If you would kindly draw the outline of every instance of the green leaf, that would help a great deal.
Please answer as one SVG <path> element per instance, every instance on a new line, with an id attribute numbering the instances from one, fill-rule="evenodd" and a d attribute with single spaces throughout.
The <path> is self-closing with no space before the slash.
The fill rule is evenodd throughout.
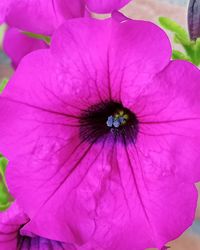
<path id="1" fill-rule="evenodd" d="M 189 45 L 191 42 L 189 38 L 189 36 L 186 30 L 180 25 L 174 21 L 169 18 L 165 17 L 159 17 L 159 23 L 163 28 L 172 32 L 176 34 L 176 38 L 178 38 L 178 42 L 185 45 Z"/>
<path id="2" fill-rule="evenodd" d="M 195 54 L 196 54 L 195 51 L 195 43 L 196 42 L 192 41 L 188 44 L 183 44 L 181 41 L 179 35 L 178 37 L 176 33 L 174 36 L 174 42 L 178 44 L 181 44 L 186 53 L 186 55 L 188 59 L 188 61 L 192 62 L 193 64 L 197 65 L 196 57 Z"/>
<path id="3" fill-rule="evenodd" d="M 5 172 L 8 161 L 6 158 L 2 157 L 0 157 L 0 174 L 5 174 Z"/>
<path id="4" fill-rule="evenodd" d="M 8 163 L 8 160 L 2 156 L 0 158 L 0 191 L 4 186 L 6 191 L 7 191 L 7 189 L 5 177 L 5 173 L 6 167 Z"/>
<path id="5" fill-rule="evenodd" d="M 0 28 L 0 46 L 2 43 L 3 39 L 6 28 L 6 25 L 1 25 Z"/>
<path id="6" fill-rule="evenodd" d="M 191 60 L 187 55 L 182 52 L 177 50 L 173 50 L 172 53 L 172 59 L 177 59 L 182 60 L 191 61 Z"/>
<path id="7" fill-rule="evenodd" d="M 12 198 L 8 191 L 5 178 L 5 172 L 8 161 L 6 158 L 4 158 L 0 153 L 0 211 L 2 211 L 6 209 L 10 206 L 11 203 L 9 202 L 13 199 Z"/>
<path id="8" fill-rule="evenodd" d="M 0 95 L 2 93 L 9 80 L 6 78 L 4 78 L 0 84 Z"/>
<path id="9" fill-rule="evenodd" d="M 195 43 L 195 53 L 196 65 L 199 66 L 200 64 L 200 38 L 198 38 Z"/>
<path id="10" fill-rule="evenodd" d="M 45 36 L 40 34 L 37 34 L 29 32 L 21 32 L 24 34 L 32 38 L 33 38 L 45 41 L 48 45 L 49 43 L 50 45 L 51 39 L 49 36 Z"/>
<path id="11" fill-rule="evenodd" d="M 4 204 L 8 203 L 8 200 L 9 196 L 6 188 L 3 182 L 1 180 L 0 183 L 0 204 Z"/>
<path id="12" fill-rule="evenodd" d="M 182 46 L 185 52 L 186 53 L 181 52 L 177 50 L 174 50 L 172 56 L 173 59 L 187 60 L 187 61 L 191 62 L 196 65 L 199 66 L 200 62 L 200 41 L 196 42 L 191 40 L 190 39 L 188 32 L 180 25 L 174 21 L 168 18 L 164 17 L 159 17 L 159 22 L 161 26 L 162 27 L 167 30 L 170 31 L 174 34 L 174 43 L 179 44 Z"/>
<path id="13" fill-rule="evenodd" d="M 9 208 L 11 204 L 8 202 L 9 203 L 1 204 L 0 205 L 0 211 L 4 211 Z"/>

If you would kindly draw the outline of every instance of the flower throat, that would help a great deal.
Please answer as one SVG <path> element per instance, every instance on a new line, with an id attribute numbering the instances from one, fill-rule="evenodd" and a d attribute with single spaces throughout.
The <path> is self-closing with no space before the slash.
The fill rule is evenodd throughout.
<path id="1" fill-rule="evenodd" d="M 137 138 L 139 123 L 136 115 L 119 103 L 111 101 L 108 102 L 100 103 L 92 106 L 87 110 L 83 112 L 80 118 L 80 135 L 82 139 L 92 142 L 96 142 L 103 139 L 107 138 L 111 140 L 120 141 L 124 143 L 135 143 Z"/>

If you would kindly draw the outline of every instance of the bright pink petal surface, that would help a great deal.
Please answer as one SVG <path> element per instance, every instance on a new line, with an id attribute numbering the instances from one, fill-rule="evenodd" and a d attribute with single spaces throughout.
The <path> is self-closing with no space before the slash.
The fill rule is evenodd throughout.
<path id="1" fill-rule="evenodd" d="M 161 72 L 151 79 L 149 79 L 148 86 L 136 97 L 134 94 L 134 89 L 133 85 L 127 85 L 122 87 L 122 100 L 124 104 L 136 113 L 140 120 L 140 129 L 137 146 L 140 157 L 143 161 L 141 165 L 145 166 L 145 172 L 149 179 L 158 179 L 162 176 L 169 176 L 173 175 L 189 182 L 199 181 L 200 173 L 199 163 L 200 157 L 198 146 L 200 139 L 200 131 L 199 122 L 200 118 L 199 109 L 200 92 L 199 85 L 199 70 L 191 64 L 184 61 L 173 61 Z"/>
<path id="2" fill-rule="evenodd" d="M 2 0 L 1 6 L 4 11 L 6 5 L 7 7 L 6 15 L 4 14 L 5 18 L 5 22 L 9 24 L 11 27 L 15 27 L 25 31 L 42 34 L 51 35 L 58 26 L 63 23 L 66 19 L 80 17 L 84 15 L 85 8 L 83 0 L 72 0 L 74 1 L 66 0 L 50 0 L 52 1 L 46 0 L 10 0 L 10 3 L 8 4 L 7 0 Z"/>
<path id="3" fill-rule="evenodd" d="M 7 22 L 10 26 L 18 28 L 26 31 L 50 35 L 60 24 L 67 19 L 75 18 L 79 17 L 84 16 L 85 10 L 85 4 L 89 10 L 98 13 L 110 13 L 115 10 L 119 9 L 126 5 L 130 0 L 72 0 L 74 1 L 66 0 L 39 0 L 41 1 L 33 0 L 1 0 L 0 7 L 0 23 Z"/>
<path id="4" fill-rule="evenodd" d="M 10 3 L 12 0 L 2 0 L 0 3 L 0 24 L 1 24 L 5 21 L 5 17 L 7 13 Z"/>
<path id="5" fill-rule="evenodd" d="M 47 239 L 39 237 L 33 237 L 33 238 L 25 236 L 20 235 L 20 228 L 30 220 L 28 218 L 19 207 L 17 203 L 15 203 L 11 205 L 11 206 L 7 211 L 3 212 L 0 213 L 0 249 L 5 250 L 14 250 L 18 249 L 23 250 L 73 250 L 77 249 L 70 244 L 65 244 Z"/>
<path id="6" fill-rule="evenodd" d="M 79 244 L 81 250 L 101 249 L 116 250 L 143 249 L 147 247 L 161 247 L 168 241 L 178 236 L 192 223 L 197 199 L 196 190 L 191 182 L 200 178 L 197 170 L 189 162 L 191 157 L 185 157 L 185 153 L 180 149 L 184 162 L 171 150 L 180 136 L 173 137 L 168 125 L 165 125 L 169 138 L 162 134 L 157 144 L 158 135 L 148 136 L 142 134 L 147 122 L 152 122 L 152 118 L 164 119 L 164 114 L 159 111 L 164 99 L 168 97 L 174 102 L 174 95 L 167 94 L 164 90 L 172 81 L 172 89 L 179 100 L 175 109 L 171 108 L 165 115 L 180 118 L 177 108 L 184 107 L 182 115 L 186 118 L 192 117 L 197 119 L 183 123 L 181 132 L 185 138 L 184 125 L 193 131 L 191 138 L 196 135 L 196 146 L 199 142 L 198 137 L 199 113 L 195 106 L 198 102 L 198 92 L 195 85 L 200 79 L 200 73 L 194 66 L 184 62 L 175 62 L 168 65 L 171 54 L 169 42 L 164 33 L 153 24 L 141 21 L 128 21 L 120 23 L 114 20 L 101 21 L 86 19 L 70 20 L 58 30 L 53 38 L 50 50 L 40 50 L 29 55 L 22 60 L 15 74 L 0 99 L 2 109 L 0 109 L 0 149 L 10 161 L 7 173 L 8 184 L 12 193 L 19 201 L 32 220 L 23 229 L 24 233 L 33 233 L 56 240 Z M 110 99 L 120 102 L 137 114 L 141 125 L 136 144 L 118 144 L 106 139 L 96 143 L 88 138 L 80 138 L 80 115 L 91 106 Z M 184 76 L 183 89 L 188 91 L 189 98 L 195 98 L 194 106 L 174 84 Z M 169 164 L 165 167 L 165 163 L 171 162 L 178 169 L 189 164 L 185 171 L 185 177 L 181 171 L 168 171 Z M 193 147 L 188 153 L 193 155 L 195 163 L 198 159 Z M 171 71 L 180 73 L 173 81 Z M 181 74 L 179 66 L 183 67 L 186 71 L 185 75 Z M 191 172 L 196 170 L 196 179 L 193 178 Z M 191 82 L 190 88 L 185 86 L 186 81 Z M 142 96 L 146 92 L 145 106 Z M 164 130 L 162 125 L 155 131 Z M 187 144 L 183 149 L 188 150 Z"/>
<path id="7" fill-rule="evenodd" d="M 88 7 L 91 11 L 98 13 L 110 13 L 115 10 L 118 10 L 123 7 L 131 1 L 131 0 L 98 0 L 85 0 Z"/>
<path id="8" fill-rule="evenodd" d="M 7 250 L 13 250 L 17 249 L 18 239 L 18 235 L 20 226 L 28 222 L 28 219 L 23 212 L 19 207 L 17 204 L 13 204 L 6 212 L 1 212 L 0 215 L 0 249 Z"/>
<path id="9" fill-rule="evenodd" d="M 62 61 L 59 66 L 60 80 L 70 94 L 70 98 L 77 102 L 82 101 L 83 98 L 91 103 L 107 99 L 121 100 L 121 88 L 122 84 L 127 85 L 134 84 L 134 92 L 136 96 L 138 95 L 150 78 L 163 69 L 169 61 L 171 56 L 171 49 L 169 41 L 165 33 L 155 25 L 151 23 L 143 21 L 134 21 L 130 20 L 119 23 L 119 19 L 115 17 L 112 19 L 104 20 L 103 22 L 98 20 L 82 19 L 75 21 L 69 21 L 60 29 L 56 33 L 52 40 L 52 45 L 51 49 L 52 53 Z M 77 98 L 78 94 L 82 94 L 82 98 Z M 156 53 L 161 50 L 163 53 Z M 72 77 L 75 73 L 77 77 Z M 66 42 L 62 42 L 63 38 Z M 95 36 L 90 36 L 95 33 Z M 86 89 L 86 82 L 88 87 Z M 79 106 L 83 105 L 81 102 Z"/>
<path id="10" fill-rule="evenodd" d="M 3 44 L 3 48 L 4 52 L 8 55 L 11 60 L 13 68 L 17 67 L 21 59 L 27 54 L 35 50 L 39 49 L 48 48 L 49 46 L 44 41 L 37 39 L 29 37 L 29 36 L 24 34 L 19 30 L 15 28 L 9 28 L 6 32 L 4 38 Z"/>

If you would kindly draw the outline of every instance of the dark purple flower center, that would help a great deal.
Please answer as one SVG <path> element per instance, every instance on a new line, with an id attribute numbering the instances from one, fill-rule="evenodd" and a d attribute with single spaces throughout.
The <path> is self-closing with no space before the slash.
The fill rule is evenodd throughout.
<path id="1" fill-rule="evenodd" d="M 135 143 L 138 134 L 139 122 L 135 114 L 121 104 L 112 101 L 101 103 L 91 106 L 87 111 L 83 112 L 80 118 L 80 134 L 82 139 L 94 142 L 104 139 L 105 137 L 113 140 L 120 141 L 127 143 L 128 142 Z"/>

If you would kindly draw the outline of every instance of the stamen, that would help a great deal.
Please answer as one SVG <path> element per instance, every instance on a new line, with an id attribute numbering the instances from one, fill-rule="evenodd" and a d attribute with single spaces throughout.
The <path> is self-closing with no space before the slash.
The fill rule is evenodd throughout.
<path id="1" fill-rule="evenodd" d="M 113 126 L 114 118 L 112 115 L 110 116 L 109 116 L 106 123 L 108 127 L 112 127 Z"/>
<path id="2" fill-rule="evenodd" d="M 129 117 L 128 118 L 128 114 L 124 114 L 126 113 L 122 110 L 118 111 L 116 114 L 109 116 L 106 122 L 107 126 L 111 128 L 113 127 L 118 128 L 123 125 L 125 125 Z"/>

